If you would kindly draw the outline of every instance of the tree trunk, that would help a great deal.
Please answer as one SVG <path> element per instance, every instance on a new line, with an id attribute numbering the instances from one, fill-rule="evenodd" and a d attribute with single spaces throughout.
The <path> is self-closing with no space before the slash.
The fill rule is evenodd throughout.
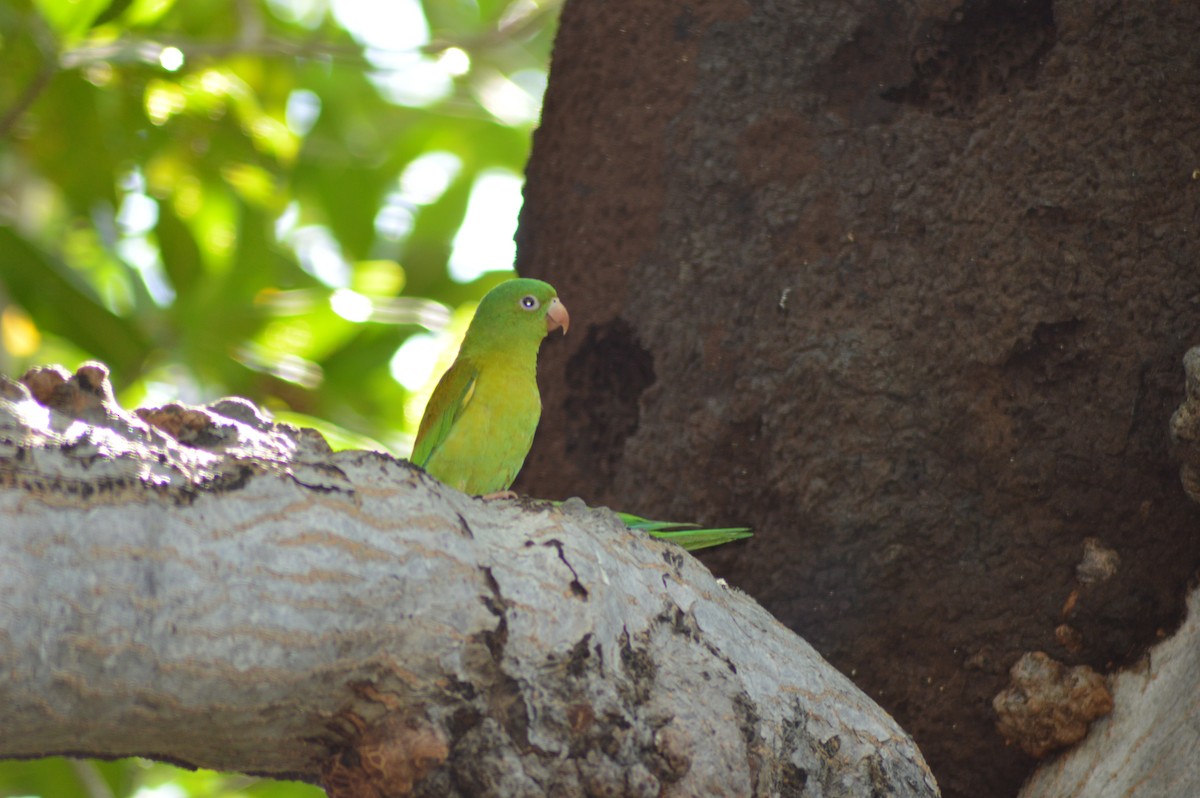
<path id="1" fill-rule="evenodd" d="M 0 659 L 6 677 L 0 681 L 0 758 L 65 753 L 104 757 L 136 754 L 189 765 L 322 782 L 335 798 L 398 796 L 717 795 L 937 796 L 937 790 L 914 744 L 885 713 L 743 593 L 727 588 L 682 549 L 631 533 L 605 510 L 476 500 L 440 485 L 409 464 L 372 451 L 331 452 L 316 434 L 269 424 L 244 400 L 225 400 L 207 408 L 168 407 L 126 415 L 113 403 L 104 368 L 89 364 L 72 377 L 53 369 L 29 375 L 23 386 L 0 383 Z"/>
<path id="2" fill-rule="evenodd" d="M 1185 500 L 1163 431 L 1180 395 L 1179 358 L 1200 336 L 1197 304 L 1200 207 L 1200 4 L 1123 0 L 844 1 L 652 0 L 606 3 L 569 0 L 563 11 L 541 128 L 536 134 L 519 234 L 519 270 L 555 283 L 580 331 L 543 357 L 544 423 L 519 487 L 539 496 L 574 495 L 639 513 L 755 526 L 753 541 L 705 555 L 705 561 L 803 636 L 913 731 L 948 797 L 1012 798 L 1036 761 L 998 734 L 992 700 L 1008 683 L 1010 667 L 1030 651 L 1104 673 L 1132 661 L 1180 622 L 1186 585 L 1200 563 L 1197 509 Z M 1112 550 L 1119 565 L 1109 579 L 1084 581 L 1077 572 L 1094 550 Z"/>

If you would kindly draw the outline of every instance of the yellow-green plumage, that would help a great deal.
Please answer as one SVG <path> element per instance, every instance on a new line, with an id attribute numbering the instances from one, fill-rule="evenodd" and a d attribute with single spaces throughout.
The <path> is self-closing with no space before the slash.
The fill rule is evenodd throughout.
<path id="1" fill-rule="evenodd" d="M 411 460 L 444 483 L 470 494 L 489 494 L 508 490 L 528 454 L 542 407 L 536 380 L 537 350 L 550 329 L 566 328 L 570 321 L 552 286 L 533 279 L 516 279 L 500 284 L 482 299 L 455 360 L 436 386 L 421 422 Z"/>

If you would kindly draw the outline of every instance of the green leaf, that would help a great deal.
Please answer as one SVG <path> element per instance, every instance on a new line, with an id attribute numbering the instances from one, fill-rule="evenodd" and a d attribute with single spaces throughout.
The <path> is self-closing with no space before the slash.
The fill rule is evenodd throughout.
<path id="1" fill-rule="evenodd" d="M 132 0 L 128 2 L 117 0 L 109 10 L 119 5 L 125 6 L 120 13 L 110 15 L 107 11 L 104 15 L 106 21 L 120 17 L 124 23 L 132 27 L 152 25 L 168 13 L 174 4 L 176 0 Z"/>
<path id="2" fill-rule="evenodd" d="M 117 207 L 116 179 L 130 154 L 131 143 L 139 128 L 146 126 L 138 108 L 123 106 L 120 96 L 108 95 L 73 72 L 56 74 L 41 101 L 27 114 L 28 136 L 19 142 L 22 152 L 42 175 L 53 182 L 74 214 L 87 218 L 99 201 L 112 207 Z M 114 126 L 124 127 L 119 136 Z"/>
<path id="3" fill-rule="evenodd" d="M 43 17 L 64 40 L 72 40 L 85 33 L 109 4 L 111 0 L 34 0 L 34 4 Z"/>
<path id="4" fill-rule="evenodd" d="M 159 214 L 155 229 L 155 233 L 166 273 L 181 301 L 186 303 L 203 274 L 204 270 L 200 248 L 188 226 L 183 223 L 170 204 L 165 202 L 159 204 Z"/>
<path id="5" fill-rule="evenodd" d="M 91 23 L 91 27 L 97 27 L 116 19 L 126 12 L 133 5 L 134 0 L 113 0 L 108 5 Z"/>

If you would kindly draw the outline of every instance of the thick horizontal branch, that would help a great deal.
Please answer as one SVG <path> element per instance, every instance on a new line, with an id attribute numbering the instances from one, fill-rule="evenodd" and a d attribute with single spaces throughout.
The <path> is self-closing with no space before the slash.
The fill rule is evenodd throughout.
<path id="1" fill-rule="evenodd" d="M 683 550 L 632 533 L 607 512 L 570 501 L 561 508 L 514 502 L 483 502 L 445 488 L 403 461 L 374 452 L 329 452 L 320 437 L 263 421 L 247 403 L 228 400 L 205 409 L 163 408 L 130 416 L 112 405 L 103 368 L 89 365 L 73 376 L 50 371 L 26 378 L 38 400 L 11 382 L 0 388 L 0 679 L 0 757 L 66 752 L 100 756 L 136 754 L 204 767 L 322 781 L 334 795 L 827 795 L 936 796 L 936 788 L 913 741 L 878 707 L 746 595 L 726 587 Z"/>

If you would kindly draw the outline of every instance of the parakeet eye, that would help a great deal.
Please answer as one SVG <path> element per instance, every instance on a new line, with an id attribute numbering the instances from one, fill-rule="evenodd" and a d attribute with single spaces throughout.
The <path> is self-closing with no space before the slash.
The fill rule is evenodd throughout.
<path id="1" fill-rule="evenodd" d="M 540 305 L 540 303 L 536 297 L 532 295 L 527 295 L 521 298 L 520 303 L 523 308 L 527 310 L 536 310 Z"/>

